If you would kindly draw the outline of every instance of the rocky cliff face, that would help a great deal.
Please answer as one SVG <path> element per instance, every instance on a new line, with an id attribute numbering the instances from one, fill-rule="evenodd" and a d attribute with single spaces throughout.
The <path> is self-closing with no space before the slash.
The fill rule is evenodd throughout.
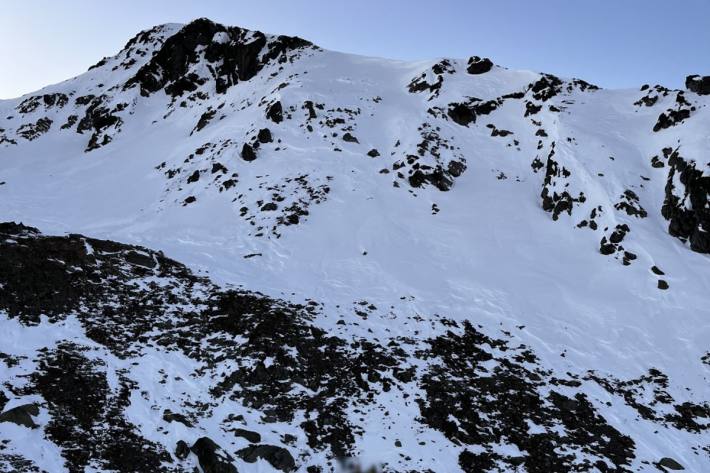
<path id="1" fill-rule="evenodd" d="M 300 38 L 270 35 L 200 19 L 186 25 L 162 25 L 136 35 L 117 55 L 103 59 L 85 74 L 18 99 L 0 102 L 0 221 L 0 295 L 0 367 L 0 466 L 9 471 L 193 471 L 332 471 L 351 461 L 389 471 L 655 471 L 682 466 L 692 472 L 710 468 L 709 316 L 710 188 L 707 77 L 688 76 L 685 91 L 646 85 L 634 90 L 604 90 L 579 79 L 507 69 L 481 57 L 408 63 L 328 52 Z"/>

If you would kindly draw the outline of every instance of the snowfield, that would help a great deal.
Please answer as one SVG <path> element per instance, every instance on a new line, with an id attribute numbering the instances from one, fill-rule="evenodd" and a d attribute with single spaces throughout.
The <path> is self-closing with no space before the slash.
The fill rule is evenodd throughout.
<path id="1" fill-rule="evenodd" d="M 689 471 L 710 472 L 710 80 L 688 79 L 688 91 L 645 86 L 631 90 L 603 90 L 581 80 L 507 69 L 480 58 L 404 62 L 325 51 L 302 39 L 269 35 L 198 20 L 187 25 L 165 24 L 139 34 L 123 50 L 79 76 L 17 99 L 0 101 L 0 223 L 0 237 L 0 471 L 305 471 L 340 471 L 346 458 L 379 471 Z"/>

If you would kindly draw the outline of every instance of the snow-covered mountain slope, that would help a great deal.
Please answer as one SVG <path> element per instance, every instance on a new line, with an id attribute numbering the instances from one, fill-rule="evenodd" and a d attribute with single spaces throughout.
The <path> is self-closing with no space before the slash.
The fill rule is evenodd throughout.
<path id="1" fill-rule="evenodd" d="M 199 20 L 186 25 L 163 25 L 138 34 L 118 55 L 103 60 L 84 74 L 17 99 L 0 101 L 0 221 L 22 222 L 40 230 L 11 224 L 0 225 L 0 380 L 0 463 L 6 471 L 193 471 L 332 471 L 347 457 L 387 471 L 607 471 L 710 470 L 710 109 L 710 78 L 689 76 L 686 91 L 646 86 L 633 90 L 604 90 L 580 80 L 506 69 L 479 57 L 410 63 L 325 51 L 300 38 L 269 35 Z"/>

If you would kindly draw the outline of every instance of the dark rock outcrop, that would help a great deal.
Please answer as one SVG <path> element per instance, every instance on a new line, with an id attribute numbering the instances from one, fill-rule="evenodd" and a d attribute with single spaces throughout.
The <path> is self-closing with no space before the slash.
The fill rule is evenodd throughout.
<path id="1" fill-rule="evenodd" d="M 29 393 L 41 395 L 45 399 L 51 420 L 44 429 L 46 436 L 60 447 L 68 471 L 83 471 L 90 463 L 96 468 L 114 471 L 142 471 L 165 472 L 170 471 L 162 465 L 170 460 L 170 454 L 160 446 L 140 436 L 135 425 L 129 422 L 124 415 L 124 410 L 130 403 L 132 384 L 122 373 L 118 373 L 118 388 L 115 392 L 110 386 L 105 371 L 105 364 L 102 360 L 90 358 L 86 348 L 70 342 L 63 342 L 41 355 L 37 371 L 32 374 Z"/>
<path id="2" fill-rule="evenodd" d="M 453 160 L 448 163 L 447 171 L 452 177 L 457 177 L 461 176 L 466 169 L 466 165 L 460 161 Z"/>
<path id="3" fill-rule="evenodd" d="M 303 106 L 308 112 L 308 119 L 311 120 L 317 118 L 317 115 L 313 101 L 309 100 L 308 100 L 304 102 L 304 106 Z"/>
<path id="4" fill-rule="evenodd" d="M 690 117 L 690 110 L 685 109 L 673 110 L 671 109 L 664 112 L 659 115 L 657 122 L 653 127 L 653 131 L 656 132 L 672 127 L 686 119 Z"/>
<path id="5" fill-rule="evenodd" d="M 459 103 L 450 103 L 446 114 L 456 123 L 463 126 L 468 126 L 471 122 L 475 123 L 478 116 L 484 115 L 488 115 L 498 108 L 504 101 L 503 97 L 494 100 L 484 101 L 474 98 L 470 98 L 467 102 Z"/>
<path id="6" fill-rule="evenodd" d="M 438 166 L 430 171 L 425 172 L 418 168 L 408 179 L 410 185 L 415 188 L 420 187 L 427 182 L 442 191 L 449 191 L 454 181 L 449 173 L 439 166 Z"/>
<path id="7" fill-rule="evenodd" d="M 61 108 L 68 103 L 68 95 L 61 93 L 54 93 L 52 94 L 45 94 L 38 96 L 32 96 L 22 101 L 16 108 L 17 111 L 24 114 L 33 112 L 42 106 L 46 109 L 49 109 L 54 107 Z"/>
<path id="8" fill-rule="evenodd" d="M 451 104 L 447 113 L 450 118 L 456 123 L 463 126 L 468 126 L 468 123 L 475 122 L 476 116 L 472 108 L 462 103 Z"/>
<path id="9" fill-rule="evenodd" d="M 196 170 L 188 177 L 187 182 L 188 184 L 193 183 L 198 181 L 200 177 L 200 171 L 198 170 Z"/>
<path id="10" fill-rule="evenodd" d="M 200 131 L 207 126 L 216 115 L 216 110 L 209 109 L 202 114 L 199 119 L 195 127 L 192 132 L 192 133 Z"/>
<path id="11" fill-rule="evenodd" d="M 289 472 L 295 470 L 296 465 L 294 459 L 288 450 L 284 448 L 276 446 L 263 444 L 261 445 L 253 444 L 248 447 L 238 451 L 237 455 L 248 463 L 253 463 L 260 459 L 266 460 L 273 467 L 284 472 Z"/>
<path id="12" fill-rule="evenodd" d="M 529 89 L 534 99 L 544 102 L 550 99 L 562 91 L 563 82 L 557 77 L 550 74 L 545 74 L 537 81 L 530 85 Z"/>
<path id="13" fill-rule="evenodd" d="M 700 95 L 710 95 L 710 76 L 691 75 L 686 77 L 685 85 L 687 89 Z"/>
<path id="14" fill-rule="evenodd" d="M 417 399 L 423 423 L 439 431 L 453 442 L 464 447 L 475 446 L 477 453 L 465 449 L 459 456 L 459 464 L 465 472 L 494 471 L 516 471 L 521 467 L 532 472 L 593 471 L 608 462 L 615 466 L 601 471 L 627 471 L 634 454 L 634 441 L 611 426 L 596 410 L 593 403 L 582 393 L 564 394 L 556 388 L 543 393 L 538 390 L 539 383 L 550 374 L 537 368 L 538 358 L 524 345 L 514 348 L 504 340 L 493 339 L 478 331 L 467 321 L 460 326 L 428 341 L 429 348 L 418 353 L 422 359 L 436 358 L 438 362 L 431 366 L 421 381 L 422 397 Z M 501 441 L 513 444 L 526 453 L 523 457 L 498 453 L 489 446 Z M 540 426 L 538 433 L 530 434 L 529 424 Z M 574 451 L 585 451 L 585 459 L 575 456 Z M 561 435 L 556 426 L 564 426 L 565 433 Z M 497 359 L 503 353 L 508 353 L 506 360 Z M 490 364 L 496 366 L 490 370 L 481 367 Z M 567 385 L 576 385 L 575 380 L 568 380 Z"/>
<path id="15" fill-rule="evenodd" d="M 23 426 L 30 428 L 35 428 L 39 426 L 35 423 L 32 417 L 39 415 L 39 409 L 37 405 L 33 404 L 26 404 L 8 410 L 0 414 L 0 423 L 4 422 L 8 422 Z"/>
<path id="16" fill-rule="evenodd" d="M 664 457 L 658 462 L 658 466 L 662 468 L 664 471 L 671 470 L 677 471 L 685 469 L 681 464 L 672 458 L 668 457 Z"/>
<path id="17" fill-rule="evenodd" d="M 625 224 L 618 224 L 608 238 L 606 236 L 602 237 L 600 244 L 600 253 L 604 255 L 610 255 L 615 253 L 618 251 L 623 251 L 623 247 L 619 245 L 624 239 L 626 235 L 631 229 Z"/>
<path id="18" fill-rule="evenodd" d="M 478 56 L 473 56 L 469 58 L 467 68 L 467 72 L 474 75 L 481 74 L 488 72 L 493 68 L 493 62 L 488 58 L 482 58 Z"/>
<path id="19" fill-rule="evenodd" d="M 208 437 L 201 437 L 192 445 L 191 450 L 198 458 L 200 466 L 204 473 L 238 473 L 237 468 L 232 464 L 233 458 L 228 454 L 218 445 Z"/>
<path id="20" fill-rule="evenodd" d="M 77 128 L 77 133 L 83 133 L 88 131 L 92 132 L 90 139 L 85 151 L 91 151 L 107 144 L 113 139 L 106 131 L 112 127 L 119 127 L 122 123 L 122 119 L 116 114 L 123 109 L 123 106 L 118 106 L 111 109 L 104 102 L 108 99 L 104 96 L 99 96 L 91 99 L 84 115 L 79 122 Z"/>
<path id="21" fill-rule="evenodd" d="M 252 145 L 248 144 L 249 143 L 244 143 L 242 147 L 241 153 L 241 157 L 244 161 L 248 161 L 249 162 L 254 161 L 257 157 L 256 153 Z"/>
<path id="22" fill-rule="evenodd" d="M 552 213 L 553 220 L 557 220 L 562 212 L 572 215 L 574 204 L 583 202 L 587 199 L 581 191 L 576 198 L 567 190 L 567 185 L 565 181 L 570 177 L 571 172 L 554 159 L 555 151 L 554 142 L 552 148 L 548 155 L 547 162 L 545 166 L 546 172 L 541 193 L 542 205 L 543 210 Z"/>
<path id="23" fill-rule="evenodd" d="M 662 216 L 669 221 L 668 233 L 684 241 L 688 241 L 692 250 L 702 253 L 710 253 L 710 175 L 697 168 L 697 162 L 689 161 L 680 156 L 679 151 L 666 148 L 663 153 L 667 158 L 669 169 L 665 190 L 665 197 L 662 209 Z M 676 177 L 680 184 L 679 188 L 675 187 Z"/>
<path id="24" fill-rule="evenodd" d="M 417 93 L 425 91 L 430 91 L 430 99 L 438 96 L 440 90 L 444 81 L 444 74 L 455 74 L 455 69 L 448 60 L 445 59 L 435 64 L 431 68 L 431 72 L 435 77 L 435 82 L 429 82 L 427 78 L 428 72 L 423 72 L 409 83 L 408 90 L 411 93 Z"/>
<path id="25" fill-rule="evenodd" d="M 279 36 L 269 41 L 264 33 L 233 27 L 227 27 L 203 18 L 185 25 L 180 31 L 167 39 L 149 61 L 127 82 L 125 87 L 139 86 L 142 95 L 149 95 L 162 89 L 170 95 L 175 96 L 194 91 L 208 80 L 214 81 L 216 92 L 223 93 L 230 87 L 241 81 L 247 81 L 256 75 L 264 66 L 272 61 L 287 61 L 285 55 L 291 51 L 312 46 L 309 42 L 297 37 Z M 204 61 L 209 64 L 210 77 L 201 77 L 190 71 L 191 66 L 200 61 L 200 55 L 204 55 Z"/>
<path id="26" fill-rule="evenodd" d="M 283 109 L 282 105 L 280 101 L 276 101 L 267 108 L 266 114 L 266 118 L 274 122 L 275 123 L 279 123 L 283 121 Z"/>
<path id="27" fill-rule="evenodd" d="M 359 143 L 359 141 L 355 136 L 348 132 L 346 132 L 343 136 L 343 141 L 353 143 Z"/>
<path id="28" fill-rule="evenodd" d="M 637 194 L 628 188 L 620 197 L 621 201 L 614 205 L 614 209 L 625 211 L 627 215 L 645 219 L 648 215 L 646 211 L 639 203 L 639 198 Z"/>
<path id="29" fill-rule="evenodd" d="M 259 130 L 257 137 L 258 141 L 263 144 L 269 143 L 273 141 L 272 135 L 269 129 L 268 128 L 264 128 Z"/>
<path id="30" fill-rule="evenodd" d="M 181 423 L 187 427 L 192 427 L 192 423 L 189 420 L 185 415 L 179 413 L 175 413 L 169 410 L 165 410 L 163 414 L 163 420 L 170 423 L 173 422 L 177 422 Z"/>
<path id="31" fill-rule="evenodd" d="M 175 455 L 179 460 L 183 460 L 187 458 L 191 452 L 190 448 L 186 442 L 182 440 L 179 440 L 176 445 L 175 451 Z"/>
<path id="32" fill-rule="evenodd" d="M 65 129 L 69 129 L 75 125 L 78 120 L 78 115 L 71 115 L 67 117 L 67 121 L 62 125 L 61 125 L 60 129 L 64 130 Z"/>
<path id="33" fill-rule="evenodd" d="M 350 402 L 370 403 L 375 387 L 361 381 L 370 378 L 389 391 L 394 381 L 389 371 L 399 363 L 389 349 L 364 340 L 346 342 L 309 323 L 313 308 L 295 305 L 246 292 L 223 292 L 189 272 L 184 266 L 147 249 L 73 235 L 65 237 L 46 237 L 33 228 L 13 223 L 0 224 L 0 310 L 28 325 L 37 324 L 41 313 L 51 322 L 75 313 L 89 338 L 123 358 L 141 353 L 141 344 L 154 336 L 157 345 L 174 347 L 194 359 L 207 360 L 217 355 L 247 362 L 227 374 L 215 375 L 215 384 L 209 389 L 213 396 L 227 396 L 252 408 L 268 412 L 272 421 L 290 422 L 299 411 L 308 415 L 300 426 L 312 448 L 331 451 L 334 456 L 347 456 L 355 441 L 347 411 Z M 121 414 L 130 396 L 129 384 L 119 394 L 111 393 L 101 362 L 88 357 L 86 350 L 75 344 L 64 344 L 43 357 L 33 390 L 47 400 L 57 434 L 51 439 L 67 450 L 67 459 L 79 472 L 91 456 L 113 462 L 120 449 L 131 447 L 145 453 L 136 461 L 150 464 L 169 454 L 131 432 L 131 426 Z M 126 254 L 132 251 L 144 252 L 158 263 L 153 269 L 126 263 Z M 194 302 L 206 308 L 198 312 L 171 316 L 171 304 Z M 89 437 L 89 427 L 100 421 L 106 435 Z M 170 283 L 163 285 L 137 283 L 154 275 Z M 317 395 L 301 396 L 295 386 L 318 389 Z M 275 359 L 268 368 L 261 361 L 267 353 Z M 77 444 L 89 445 L 95 450 L 74 450 Z M 212 339 L 206 352 L 201 346 L 204 338 Z M 129 471 L 162 471 L 158 466 Z M 242 344 L 234 344 L 235 337 L 248 341 Z M 207 295 L 197 295 L 203 285 Z M 286 353 L 299 353 L 294 360 Z"/>
<path id="34" fill-rule="evenodd" d="M 39 119 L 34 123 L 25 124 L 19 127 L 17 131 L 17 134 L 26 140 L 31 141 L 36 139 L 45 133 L 49 131 L 53 122 L 52 120 L 46 117 L 44 117 Z"/>
<path id="35" fill-rule="evenodd" d="M 230 430 L 235 436 L 244 438 L 250 442 L 255 444 L 261 442 L 261 436 L 259 433 L 240 428 Z"/>
<path id="36" fill-rule="evenodd" d="M 677 91 L 674 106 L 668 109 L 659 115 L 657 122 L 653 127 L 653 131 L 656 132 L 675 126 L 690 117 L 692 112 L 696 111 L 696 107 L 687 100 L 683 91 Z"/>

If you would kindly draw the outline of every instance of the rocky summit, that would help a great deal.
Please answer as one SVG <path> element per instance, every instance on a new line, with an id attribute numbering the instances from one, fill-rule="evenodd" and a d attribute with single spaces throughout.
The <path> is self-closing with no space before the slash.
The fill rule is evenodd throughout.
<path id="1" fill-rule="evenodd" d="M 683 91 L 650 84 L 627 90 L 605 90 L 580 79 L 509 69 L 483 57 L 407 62 L 332 52 L 298 37 L 272 35 L 200 19 L 185 25 L 165 24 L 139 33 L 115 56 L 104 58 L 84 74 L 16 99 L 0 101 L 0 472 L 319 472 L 342 471 L 415 472 L 710 472 L 710 76 L 689 75 Z"/>

